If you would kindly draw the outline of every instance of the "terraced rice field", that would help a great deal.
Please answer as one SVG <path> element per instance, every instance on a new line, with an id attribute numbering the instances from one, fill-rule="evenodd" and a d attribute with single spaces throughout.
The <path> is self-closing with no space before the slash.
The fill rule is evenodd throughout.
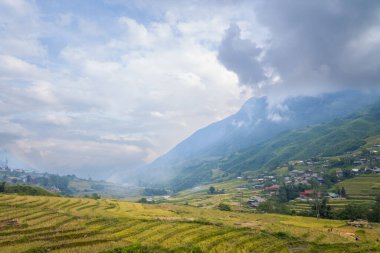
<path id="1" fill-rule="evenodd" d="M 295 216 L 246 214 L 213 210 L 177 205 L 164 204 L 158 205 L 147 205 L 106 199 L 98 200 L 79 198 L 44 197 L 34 196 L 0 195 L 0 252 L 100 252 L 137 243 L 151 247 L 159 247 L 164 249 L 195 248 L 203 252 L 316 252 L 322 249 L 326 252 L 364 252 L 368 250 L 380 250 L 380 245 L 375 241 L 380 234 L 380 228 L 375 224 L 374 229 L 366 229 L 359 243 L 354 241 L 347 233 L 355 233 L 356 228 L 348 227 L 341 221 L 329 221 Z M 335 228 L 333 233 L 326 232 L 331 227 Z M 336 247 L 345 251 L 333 251 Z"/>
<path id="2" fill-rule="evenodd" d="M 350 198 L 361 199 L 371 198 L 372 196 L 372 199 L 376 196 L 380 195 L 380 175 L 362 175 L 341 182 L 337 185 L 345 187 L 346 191 L 346 192 Z"/>

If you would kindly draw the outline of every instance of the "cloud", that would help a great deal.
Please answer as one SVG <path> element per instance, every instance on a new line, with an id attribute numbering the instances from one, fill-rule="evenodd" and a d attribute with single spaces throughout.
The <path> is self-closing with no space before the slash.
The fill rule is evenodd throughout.
<path id="1" fill-rule="evenodd" d="M 263 66 L 259 59 L 260 54 L 263 53 L 263 49 L 259 48 L 256 43 L 246 39 L 241 39 L 241 33 L 240 29 L 237 24 L 231 24 L 229 28 L 226 30 L 224 38 L 221 44 L 220 43 L 218 58 L 226 67 L 228 69 L 236 73 L 239 77 L 240 82 L 243 84 L 247 84 L 258 83 L 266 79 L 264 72 Z"/>
<path id="2" fill-rule="evenodd" d="M 209 11 L 196 12 L 188 3 L 185 10 L 168 3 L 164 9 L 158 8 L 154 10 L 148 6 L 126 8 L 123 4 L 93 3 L 91 12 L 72 7 L 69 3 L 25 2 L 28 11 L 23 12 L 21 7 L 5 7 L 0 4 L 0 12 L 8 15 L 0 16 L 1 24 L 10 24 L 0 28 L 0 33 L 7 42 L 0 41 L 0 120 L 6 121 L 1 130 L 2 146 L 6 147 L 19 162 L 33 168 L 61 174 L 71 173 L 96 178 L 116 178 L 110 176 L 132 170 L 164 153 L 196 130 L 236 111 L 250 95 L 249 91 L 239 86 L 237 75 L 227 69 L 218 61 L 216 49 L 228 24 L 238 13 L 229 11 L 223 7 L 218 10 L 210 22 Z M 9 15 L 8 8 L 20 8 L 19 15 Z M 8 129 L 17 126 L 20 131 L 13 132 Z"/>
<path id="3" fill-rule="evenodd" d="M 373 88 L 378 88 L 380 84 L 380 18 L 379 14 L 380 4 L 375 1 L 360 2 L 352 1 L 314 1 L 310 2 L 290 1 L 256 1 L 252 6 L 255 11 L 257 21 L 269 30 L 269 35 L 264 46 L 258 50 L 254 41 L 248 41 L 241 38 L 238 28 L 233 23 L 227 31 L 219 49 L 219 58 L 226 67 L 236 73 L 243 84 L 250 86 L 264 94 L 275 96 L 284 96 L 304 94 L 310 95 L 350 88 L 356 89 Z M 262 52 L 262 57 L 257 61 L 258 54 Z"/>
<path id="4" fill-rule="evenodd" d="M 0 63 L 2 66 L 0 70 L 0 79 L 5 80 L 35 80 L 43 74 L 43 71 L 36 66 L 20 59 L 16 57 L 8 55 L 0 55 Z"/>
<path id="5" fill-rule="evenodd" d="M 124 1 L 112 0 L 91 2 L 91 12 L 87 0 L 77 6 L 65 1 L 19 1 L 0 1 L 0 118 L 3 143 L 17 159 L 32 167 L 63 174 L 70 173 L 85 175 L 98 173 L 99 177 L 108 178 L 122 172 L 132 170 L 164 153 L 198 129 L 236 112 L 249 96 L 269 94 L 274 97 L 302 94 L 312 94 L 346 88 L 365 87 L 369 88 L 379 85 L 379 26 L 378 7 L 375 2 L 358 3 L 349 1 L 315 1 L 306 3 L 293 1 L 190 1 L 178 3 L 171 1 Z M 277 108 L 271 118 L 276 121 L 287 120 L 283 116 L 285 108 Z"/>

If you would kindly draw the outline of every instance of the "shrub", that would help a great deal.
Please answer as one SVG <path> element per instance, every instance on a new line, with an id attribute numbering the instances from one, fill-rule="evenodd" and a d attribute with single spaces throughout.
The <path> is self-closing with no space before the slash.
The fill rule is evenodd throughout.
<path id="1" fill-rule="evenodd" d="M 231 207 L 229 205 L 222 203 L 221 202 L 218 206 L 218 209 L 224 211 L 231 211 Z"/>

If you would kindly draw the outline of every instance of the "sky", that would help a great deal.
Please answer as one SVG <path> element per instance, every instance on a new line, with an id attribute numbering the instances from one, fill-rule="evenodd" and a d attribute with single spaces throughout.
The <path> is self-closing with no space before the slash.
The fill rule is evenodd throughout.
<path id="1" fill-rule="evenodd" d="M 6 150 L 13 165 L 43 171 L 117 181 L 116 175 L 121 171 L 135 170 L 166 152 L 198 129 L 238 111 L 245 101 L 252 96 L 267 96 L 276 103 L 289 96 L 307 95 L 316 96 L 322 93 L 350 89 L 371 90 L 380 88 L 380 1 L 315 1 L 264 0 L 250 1 L 195 1 L 49 0 L 0 0 L 0 150 Z"/>

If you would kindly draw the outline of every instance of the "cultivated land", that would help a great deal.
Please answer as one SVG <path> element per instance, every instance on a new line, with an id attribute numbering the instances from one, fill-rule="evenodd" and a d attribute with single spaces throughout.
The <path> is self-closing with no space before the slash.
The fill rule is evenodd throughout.
<path id="1" fill-rule="evenodd" d="M 0 199 L 0 252 L 99 252 L 138 243 L 145 245 L 154 252 L 158 252 L 156 248 L 177 250 L 196 249 L 206 252 L 296 252 L 376 252 L 380 251 L 380 244 L 376 241 L 380 234 L 380 224 L 373 224 L 372 228 L 357 228 L 346 225 L 345 221 L 327 220 L 304 217 L 269 214 L 252 214 L 205 209 L 181 205 L 165 204 L 142 204 L 106 199 L 97 200 L 82 198 L 71 198 L 36 196 L 23 196 L 1 194 Z M 360 234 L 360 240 L 355 242 L 352 233 Z M 331 227 L 333 232 L 328 232 Z"/>

